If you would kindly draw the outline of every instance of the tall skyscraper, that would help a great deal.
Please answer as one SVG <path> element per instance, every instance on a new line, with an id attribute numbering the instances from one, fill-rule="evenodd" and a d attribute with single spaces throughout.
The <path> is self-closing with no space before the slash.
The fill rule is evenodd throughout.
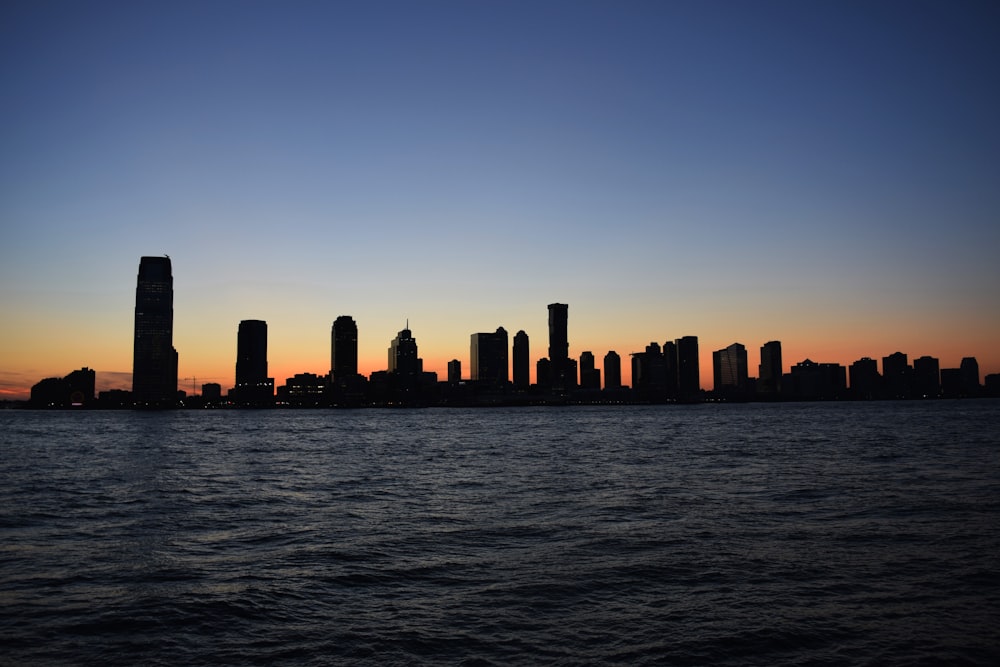
<path id="1" fill-rule="evenodd" d="M 470 343 L 471 379 L 480 383 L 498 386 L 506 385 L 509 380 L 508 336 L 504 327 L 499 327 L 495 333 L 478 333 L 472 334 Z"/>
<path id="2" fill-rule="evenodd" d="M 909 365 L 907 354 L 900 352 L 896 352 L 882 358 L 882 368 L 883 386 L 886 396 L 893 399 L 910 398 L 912 391 L 912 369 Z"/>
<path id="3" fill-rule="evenodd" d="M 141 257 L 137 281 L 134 322 L 133 401 L 137 407 L 168 407 L 176 404 L 177 396 L 178 355 L 172 344 L 173 299 L 171 261 L 169 257 Z"/>
<path id="4" fill-rule="evenodd" d="M 719 392 L 732 392 L 741 393 L 747 391 L 748 381 L 748 362 L 746 349 L 742 344 L 734 343 L 726 348 L 713 352 L 713 363 L 714 391 Z"/>
<path id="5" fill-rule="evenodd" d="M 698 349 L 698 340 L 696 336 L 686 336 L 676 340 L 678 388 L 678 397 L 682 400 L 694 400 L 700 396 L 700 377 Z"/>
<path id="6" fill-rule="evenodd" d="M 978 362 L 975 357 L 964 357 L 960 363 L 961 383 L 963 395 L 973 397 L 979 395 L 981 389 Z"/>
<path id="7" fill-rule="evenodd" d="M 557 391 L 571 389 L 576 383 L 575 372 L 570 379 L 568 331 L 568 304 L 553 303 L 548 305 L 549 357 L 552 388 Z"/>
<path id="8" fill-rule="evenodd" d="M 237 355 L 234 392 L 233 397 L 239 404 L 246 405 L 261 406 L 273 404 L 274 395 L 274 379 L 268 377 L 267 345 L 267 323 L 261 320 L 245 320 L 240 322 L 238 330 Z"/>
<path id="9" fill-rule="evenodd" d="M 448 382 L 451 384 L 458 384 L 462 381 L 461 360 L 454 359 L 448 362 L 447 366 Z"/>
<path id="10" fill-rule="evenodd" d="M 600 369 L 596 368 L 596 361 L 594 355 L 591 351 L 585 351 L 581 353 L 579 364 L 580 386 L 584 389 L 598 390 L 601 388 Z"/>
<path id="11" fill-rule="evenodd" d="M 869 357 L 864 357 L 852 363 L 849 369 L 850 389 L 851 397 L 868 400 L 878 397 L 881 393 L 882 378 L 878 372 L 876 360 Z"/>
<path id="12" fill-rule="evenodd" d="M 513 341 L 513 384 L 519 389 L 527 389 L 530 385 L 530 366 L 529 343 L 529 337 L 523 330 L 519 330 L 515 335 Z"/>
<path id="13" fill-rule="evenodd" d="M 619 355 L 614 351 L 609 351 L 604 358 L 604 383 L 605 389 L 617 389 L 621 388 L 621 360 Z"/>
<path id="14" fill-rule="evenodd" d="M 352 317 L 345 315 L 337 317 L 333 324 L 331 334 L 331 382 L 342 386 L 358 374 L 358 333 L 357 326 Z"/>
<path id="15" fill-rule="evenodd" d="M 415 377 L 422 372 L 422 360 L 418 357 L 417 344 L 408 325 L 405 329 L 400 331 L 391 342 L 388 352 L 388 369 L 390 373 Z"/>
<path id="16" fill-rule="evenodd" d="M 928 356 L 923 356 L 914 360 L 913 367 L 914 388 L 918 397 L 931 398 L 937 398 L 940 394 L 940 365 L 938 359 Z"/>
<path id="17" fill-rule="evenodd" d="M 781 348 L 781 341 L 768 341 L 760 349 L 760 363 L 758 369 L 758 393 L 773 397 L 781 394 L 781 381 L 783 370 Z"/>

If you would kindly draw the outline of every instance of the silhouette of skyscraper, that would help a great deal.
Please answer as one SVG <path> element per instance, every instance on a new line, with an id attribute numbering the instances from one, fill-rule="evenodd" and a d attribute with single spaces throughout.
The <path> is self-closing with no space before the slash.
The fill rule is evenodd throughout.
<path id="1" fill-rule="evenodd" d="M 527 389 L 530 385 L 530 366 L 529 343 L 529 337 L 523 330 L 519 330 L 515 335 L 513 341 L 513 384 L 519 389 Z"/>
<path id="2" fill-rule="evenodd" d="M 909 398 L 912 392 L 912 370 L 908 363 L 908 356 L 900 351 L 882 358 L 882 365 L 883 387 L 887 397 L 894 399 Z"/>
<path id="3" fill-rule="evenodd" d="M 748 382 L 748 363 L 746 347 L 741 344 L 735 343 L 723 349 L 713 352 L 713 368 L 714 390 L 718 392 L 729 392 L 742 393 L 747 390 Z"/>
<path id="4" fill-rule="evenodd" d="M 178 356 L 172 342 L 173 309 L 172 270 L 170 257 L 141 257 L 137 280 L 134 322 L 133 389 L 133 402 L 142 407 L 168 407 L 176 404 Z"/>
<path id="5" fill-rule="evenodd" d="M 621 360 L 619 355 L 614 351 L 609 351 L 604 358 L 604 385 L 605 389 L 621 389 Z"/>
<path id="6" fill-rule="evenodd" d="M 849 369 L 850 389 L 853 398 L 869 400 L 881 396 L 881 377 L 878 372 L 876 360 L 869 357 L 863 357 L 852 364 Z"/>
<path id="7" fill-rule="evenodd" d="M 410 329 L 406 328 L 398 333 L 391 343 L 388 353 L 389 372 L 400 375 L 415 376 L 422 372 L 422 360 L 418 358 L 417 344 Z"/>
<path id="8" fill-rule="evenodd" d="M 632 354 L 632 382 L 636 397 L 643 401 L 658 403 L 664 402 L 668 399 L 667 390 L 666 365 L 664 356 L 659 344 L 655 342 L 649 342 L 644 352 Z"/>
<path id="9" fill-rule="evenodd" d="M 448 362 L 447 366 L 448 382 L 452 384 L 456 384 L 460 383 L 462 379 L 461 364 L 460 360 L 455 359 Z"/>
<path id="10" fill-rule="evenodd" d="M 981 389 L 978 363 L 975 357 L 965 357 L 960 361 L 961 384 L 961 388 L 963 395 L 971 397 L 978 396 Z"/>
<path id="11" fill-rule="evenodd" d="M 244 320 L 239 323 L 235 379 L 234 398 L 239 404 L 260 406 L 273 404 L 274 396 L 274 379 L 268 377 L 267 347 L 267 323 L 261 320 Z"/>
<path id="12" fill-rule="evenodd" d="M 471 379 L 478 382 L 495 386 L 502 386 L 507 384 L 509 380 L 508 336 L 504 327 L 500 327 L 493 333 L 476 333 L 471 335 L 470 347 Z"/>
<path id="13" fill-rule="evenodd" d="M 918 397 L 935 398 L 940 395 L 940 365 L 938 359 L 928 356 L 923 356 L 914 360 L 913 365 L 913 372 L 914 388 Z"/>
<path id="14" fill-rule="evenodd" d="M 548 304 L 549 353 L 550 371 L 552 387 L 556 392 L 568 389 L 575 385 L 575 375 L 570 379 L 570 372 L 568 334 L 568 305 L 559 303 Z"/>
<path id="15" fill-rule="evenodd" d="M 352 379 L 358 374 L 358 333 L 357 326 L 352 317 L 345 315 L 336 317 L 331 332 L 331 382 L 342 385 Z"/>
<path id="16" fill-rule="evenodd" d="M 678 388 L 678 395 L 681 400 L 694 400 L 700 395 L 700 379 L 698 341 L 697 336 L 686 336 L 676 340 Z"/>
<path id="17" fill-rule="evenodd" d="M 783 370 L 781 348 L 781 341 L 768 341 L 760 349 L 760 363 L 758 369 L 758 392 L 769 397 L 775 397 L 781 393 L 781 381 Z"/>
<path id="18" fill-rule="evenodd" d="M 581 353 L 579 364 L 580 385 L 582 389 L 599 390 L 601 387 L 600 370 L 596 368 L 595 357 L 591 351 L 585 351 Z"/>

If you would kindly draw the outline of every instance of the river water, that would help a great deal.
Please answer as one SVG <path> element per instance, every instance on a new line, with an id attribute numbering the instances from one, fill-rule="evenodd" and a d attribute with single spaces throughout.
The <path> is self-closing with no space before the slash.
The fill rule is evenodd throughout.
<path id="1" fill-rule="evenodd" d="M 338 411 L 0 412 L 0 665 L 347 664 L 1000 665 L 1000 401 L 909 402 Z"/>

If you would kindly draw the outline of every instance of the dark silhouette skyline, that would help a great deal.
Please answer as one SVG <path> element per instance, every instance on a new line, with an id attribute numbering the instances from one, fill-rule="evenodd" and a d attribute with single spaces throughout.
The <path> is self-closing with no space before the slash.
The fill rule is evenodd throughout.
<path id="1" fill-rule="evenodd" d="M 387 368 L 365 377 L 358 372 L 358 327 L 352 315 L 338 315 L 331 328 L 331 362 L 328 374 L 298 373 L 278 388 L 268 373 L 268 326 L 265 320 L 249 319 L 239 321 L 234 385 L 224 401 L 219 383 L 204 383 L 199 402 L 247 407 L 279 405 L 360 407 L 370 405 L 461 405 L 584 402 L 631 402 L 650 403 L 765 400 L 899 399 L 975 396 L 999 392 L 1000 376 L 992 375 L 981 386 L 976 358 L 966 356 L 958 369 L 941 369 L 938 359 L 925 355 L 909 364 L 907 355 L 899 351 L 883 357 L 881 374 L 876 361 L 865 356 L 848 369 L 838 363 L 818 363 L 806 358 L 784 372 L 780 340 L 769 341 L 761 345 L 757 379 L 749 375 L 746 346 L 738 342 L 713 352 L 713 391 L 701 390 L 698 337 L 690 334 L 661 344 L 652 341 L 644 351 L 632 353 L 632 387 L 622 386 L 619 354 L 612 349 L 603 356 L 604 368 L 597 368 L 595 352 L 585 349 L 577 360 L 569 357 L 569 304 L 555 302 L 548 305 L 548 356 L 537 360 L 536 384 L 529 383 L 530 341 L 524 330 L 519 330 L 513 340 L 513 378 L 511 382 L 511 343 L 503 325 L 493 332 L 470 335 L 469 380 L 463 378 L 461 360 L 449 361 L 447 381 L 440 381 L 436 372 L 425 372 L 409 322 L 388 345 Z M 136 290 L 133 392 L 94 392 L 94 372 L 86 367 L 63 378 L 46 378 L 33 386 L 30 404 L 39 407 L 128 407 L 173 407 L 186 397 L 177 387 L 177 352 L 173 347 L 173 277 L 169 257 L 141 257 Z"/>

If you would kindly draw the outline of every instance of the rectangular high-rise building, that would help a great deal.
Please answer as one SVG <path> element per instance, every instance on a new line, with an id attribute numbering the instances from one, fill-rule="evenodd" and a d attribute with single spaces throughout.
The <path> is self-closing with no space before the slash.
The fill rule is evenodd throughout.
<path id="1" fill-rule="evenodd" d="M 173 308 L 172 270 L 170 257 L 141 257 L 138 271 L 134 319 L 133 400 L 136 407 L 170 407 L 176 405 L 177 395 L 178 356 L 172 342 Z"/>
<path id="2" fill-rule="evenodd" d="M 331 381 L 338 384 L 343 385 L 358 374 L 358 331 L 356 323 L 351 316 L 342 315 L 337 317 L 333 324 L 331 334 Z"/>
<path id="3" fill-rule="evenodd" d="M 234 397 L 237 402 L 244 405 L 263 406 L 272 404 L 274 396 L 274 379 L 268 377 L 267 345 L 267 323 L 261 320 L 245 320 L 240 322 L 238 332 L 236 371 Z"/>
<path id="4" fill-rule="evenodd" d="M 508 335 L 504 327 L 499 327 L 495 333 L 480 333 L 472 334 L 470 342 L 471 374 L 471 379 L 478 382 L 498 386 L 506 385 L 509 379 L 508 344 Z"/>
<path id="5" fill-rule="evenodd" d="M 568 327 L 568 305 L 559 303 L 548 304 L 549 357 L 552 390 L 560 391 L 570 389 L 576 385 L 575 369 L 570 377 L 571 367 L 569 360 Z"/>
<path id="6" fill-rule="evenodd" d="M 781 347 L 780 341 L 768 341 L 760 349 L 760 361 L 758 369 L 758 382 L 757 391 L 761 394 L 772 397 L 779 395 L 781 391 L 781 381 L 783 369 Z"/>
<path id="7" fill-rule="evenodd" d="M 678 396 L 680 400 L 688 401 L 698 399 L 701 393 L 700 380 L 698 340 L 696 336 L 686 336 L 675 340 L 677 360 Z"/>
<path id="8" fill-rule="evenodd" d="M 604 358 L 604 385 L 606 389 L 612 390 L 621 388 L 621 360 L 619 355 L 614 351 L 609 351 Z"/>
<path id="9" fill-rule="evenodd" d="M 719 392 L 730 392 L 741 393 L 746 391 L 748 383 L 748 362 L 746 348 L 741 344 L 736 343 L 713 353 L 713 363 L 714 391 Z"/>
<path id="10" fill-rule="evenodd" d="M 520 389 L 527 389 L 530 385 L 530 368 L 529 337 L 523 330 L 519 330 L 515 335 L 513 341 L 513 382 L 516 387 Z"/>

